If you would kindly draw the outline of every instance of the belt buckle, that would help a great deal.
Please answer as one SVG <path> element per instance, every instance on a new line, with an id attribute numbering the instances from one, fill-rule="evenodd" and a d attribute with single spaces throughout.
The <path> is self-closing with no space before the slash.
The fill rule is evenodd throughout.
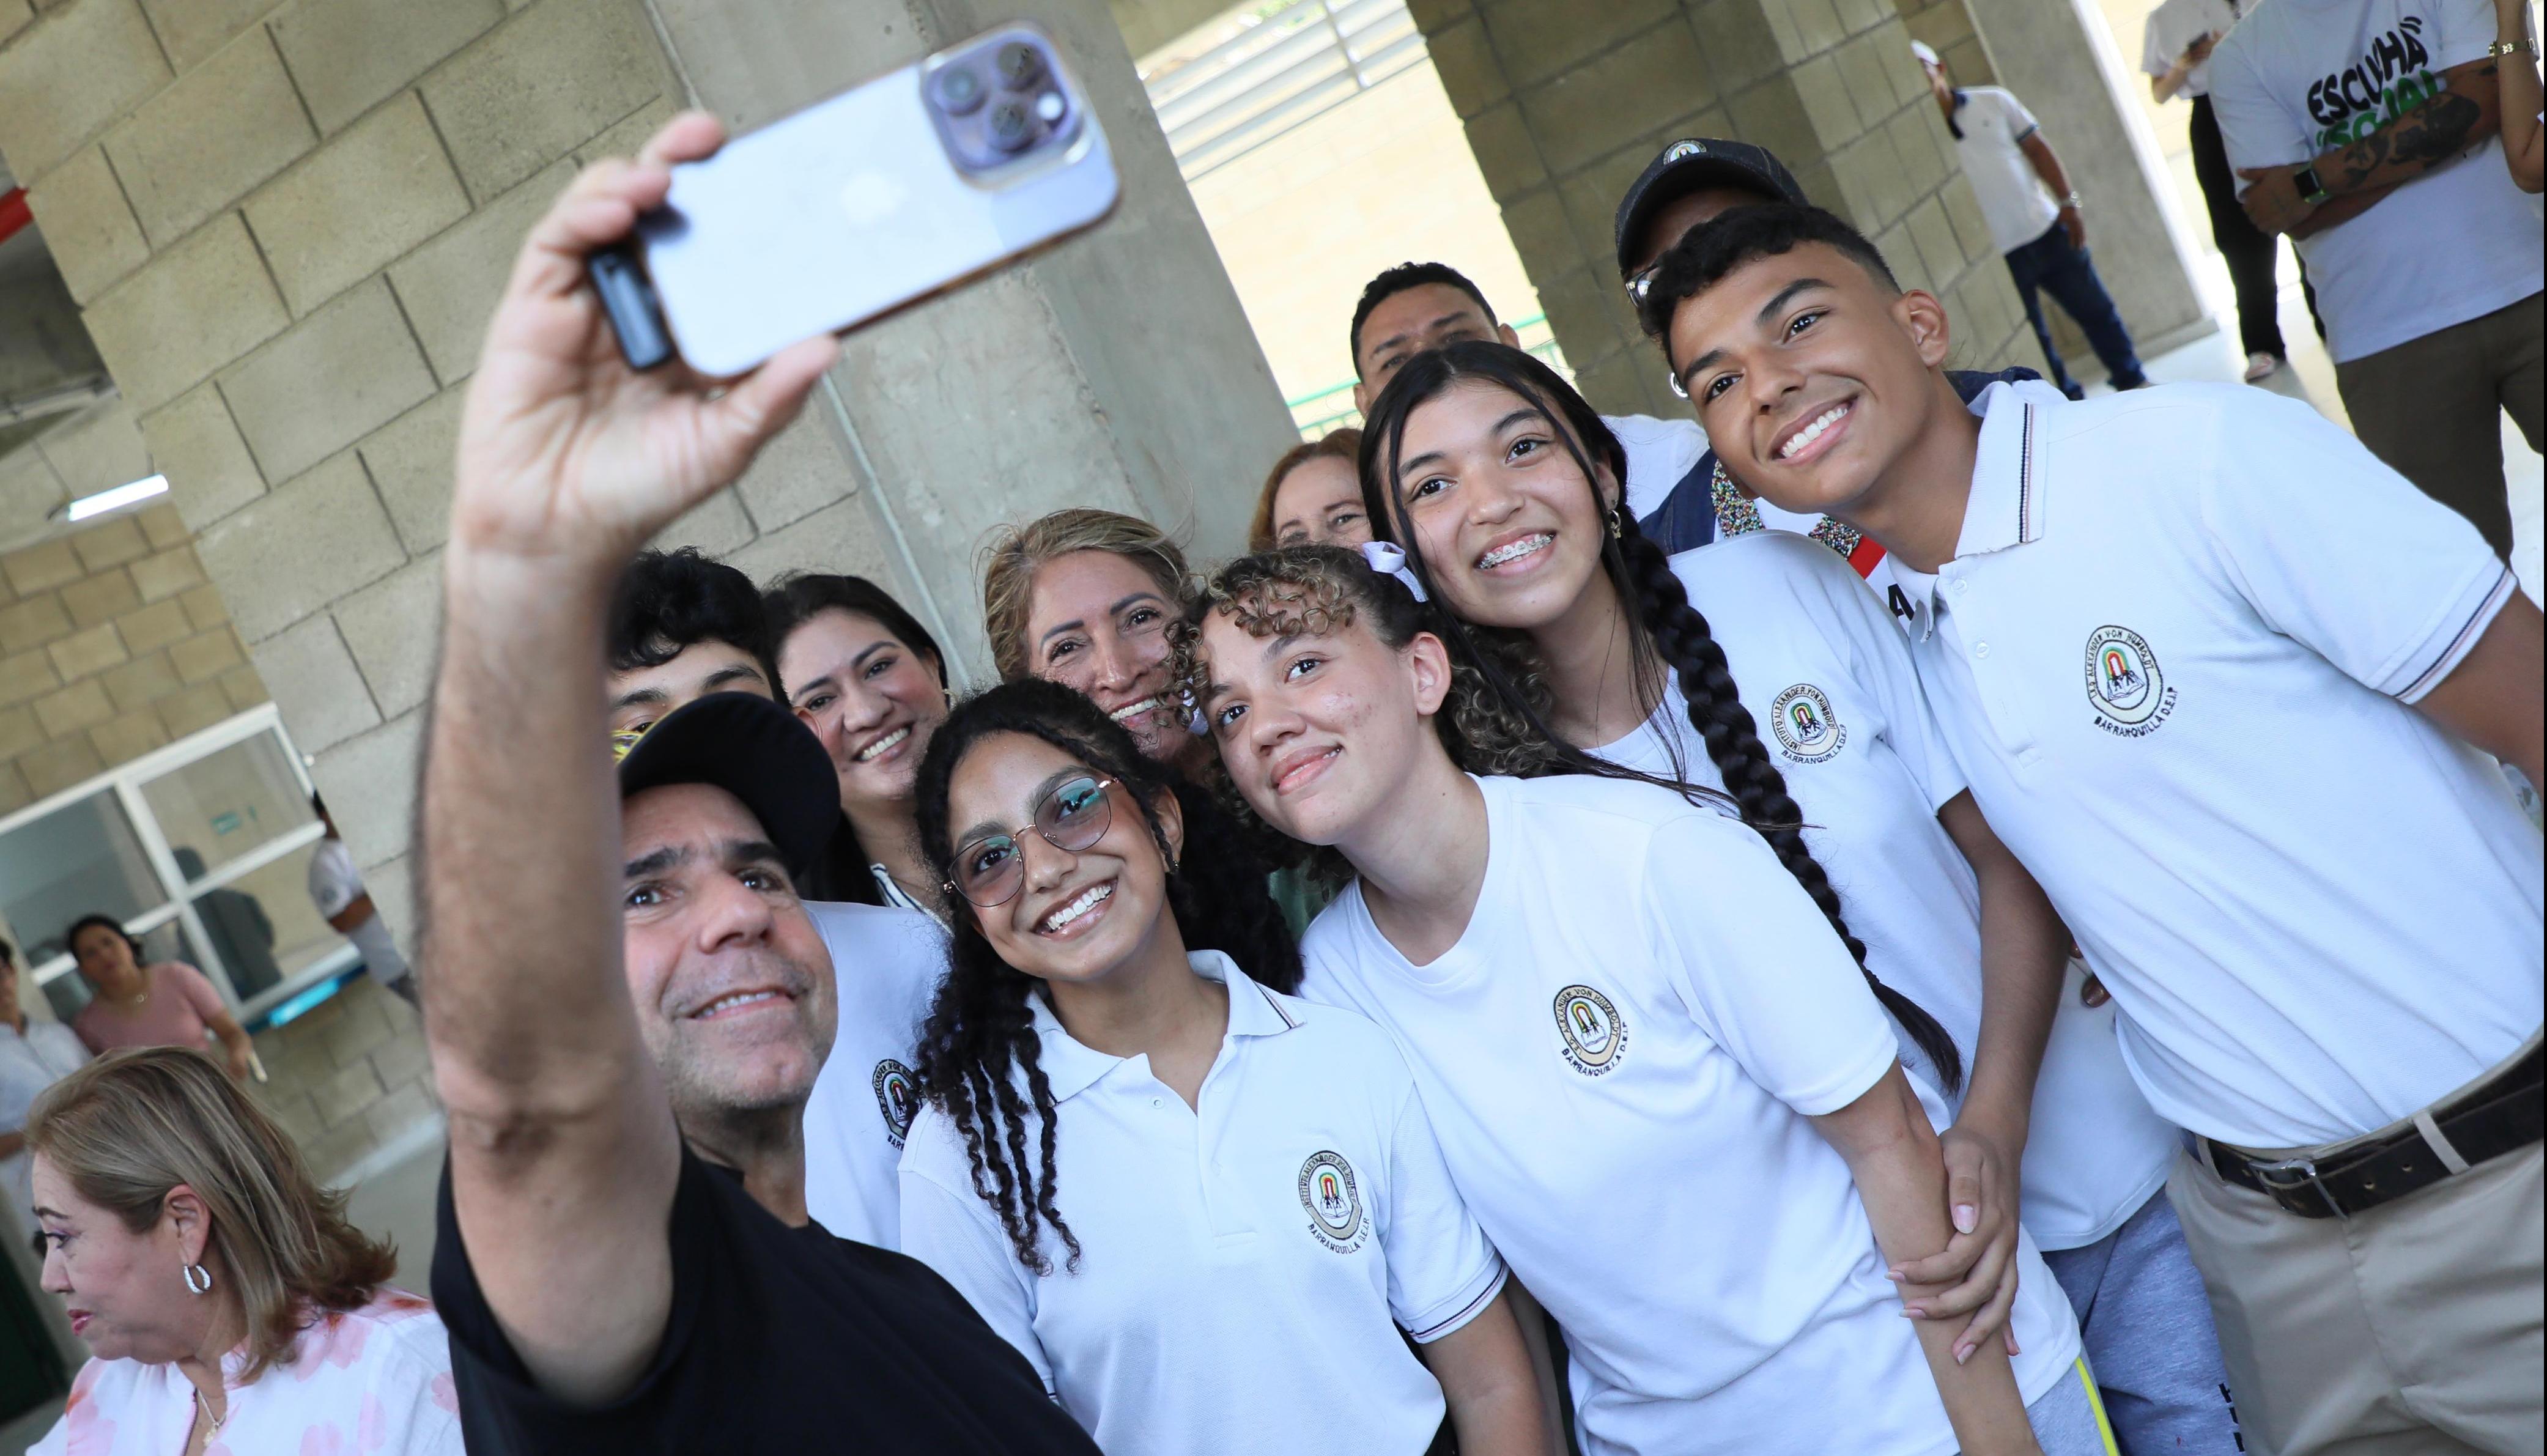
<path id="1" fill-rule="evenodd" d="M 2249 1160 L 2248 1168 L 2269 1188 L 2279 1193 L 2305 1187 L 2314 1190 L 2333 1218 L 2342 1219 L 2349 1218 L 2324 1184 L 2315 1159 L 2302 1156 L 2273 1161 Z M 2296 1173 L 2297 1177 L 2279 1176 Z"/>

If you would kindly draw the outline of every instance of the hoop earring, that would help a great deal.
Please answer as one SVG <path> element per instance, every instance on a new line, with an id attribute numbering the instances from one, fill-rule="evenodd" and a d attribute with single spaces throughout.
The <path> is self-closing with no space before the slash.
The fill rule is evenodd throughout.
<path id="1" fill-rule="evenodd" d="M 1607 521 L 1609 533 L 1615 542 L 1623 539 L 1622 507 L 1614 506 L 1608 512 Z"/>
<path id="2" fill-rule="evenodd" d="M 189 1292 L 197 1296 L 208 1294 L 213 1286 L 213 1279 L 207 1267 L 199 1262 L 183 1265 L 182 1274 Z"/>

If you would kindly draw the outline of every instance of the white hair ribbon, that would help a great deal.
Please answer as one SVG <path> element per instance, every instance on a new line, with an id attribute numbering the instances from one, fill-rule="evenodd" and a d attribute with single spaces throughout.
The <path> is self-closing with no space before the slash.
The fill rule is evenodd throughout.
<path id="1" fill-rule="evenodd" d="M 1394 544 L 1374 541 L 1362 544 L 1361 550 L 1368 565 L 1375 571 L 1394 576 L 1403 583 L 1418 603 L 1429 601 L 1427 593 L 1416 573 L 1408 563 L 1408 557 L 1401 547 Z"/>

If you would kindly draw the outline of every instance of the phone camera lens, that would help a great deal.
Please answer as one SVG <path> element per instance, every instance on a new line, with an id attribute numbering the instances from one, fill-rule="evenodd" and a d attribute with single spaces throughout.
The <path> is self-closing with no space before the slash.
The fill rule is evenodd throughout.
<path id="1" fill-rule="evenodd" d="M 988 116 L 988 131 L 991 142 L 1001 150 L 1011 152 L 1021 150 L 1032 140 L 1036 128 L 1035 120 L 1026 103 L 1011 99 L 1005 99 L 992 108 Z"/>
<path id="2" fill-rule="evenodd" d="M 1021 42 L 1012 42 L 1001 47 L 996 54 L 994 66 L 1002 85 L 1008 89 L 1015 90 L 1024 89 L 1044 74 L 1043 59 L 1034 46 Z"/>
<path id="3" fill-rule="evenodd" d="M 941 73 L 937 86 L 938 95 L 942 106 L 952 115 L 965 115 L 980 107 L 985 97 L 985 89 L 980 77 L 969 68 L 949 68 Z"/>

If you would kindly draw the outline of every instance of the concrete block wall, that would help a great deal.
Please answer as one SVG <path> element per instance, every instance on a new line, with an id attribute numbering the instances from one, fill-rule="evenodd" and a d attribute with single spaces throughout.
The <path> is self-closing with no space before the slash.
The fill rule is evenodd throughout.
<path id="1" fill-rule="evenodd" d="M 406 1148 L 438 1117 L 420 1026 L 412 1007 L 366 978 L 356 978 L 326 1001 L 283 1027 L 259 1032 L 252 1038 L 270 1080 L 249 1085 L 252 1094 L 295 1139 L 321 1181 L 342 1182 L 375 1154 Z"/>
<path id="2" fill-rule="evenodd" d="M 0 815 L 63 790 L 266 700 L 265 690 L 174 508 L 164 504 L 0 557 Z"/>
<path id="3" fill-rule="evenodd" d="M 1946 301 L 1961 339 L 1954 362 L 1978 368 L 2040 363 L 2040 355 L 1955 157 L 1950 136 L 1908 50 L 1909 31 L 1891 0 L 1412 0 L 1411 6 L 1485 178 L 1583 391 L 1604 411 L 1680 414 L 1689 407 L 1668 390 L 1660 352 L 1642 337 L 1618 278 L 1613 237 L 1614 210 L 1626 187 L 1667 141 L 1691 135 L 1729 136 L 1765 145 L 1786 160 L 1814 201 L 1843 214 L 1880 244 L 1906 286 L 1929 289 Z M 1920 11 L 1960 9 L 1961 0 L 1938 0 Z"/>

